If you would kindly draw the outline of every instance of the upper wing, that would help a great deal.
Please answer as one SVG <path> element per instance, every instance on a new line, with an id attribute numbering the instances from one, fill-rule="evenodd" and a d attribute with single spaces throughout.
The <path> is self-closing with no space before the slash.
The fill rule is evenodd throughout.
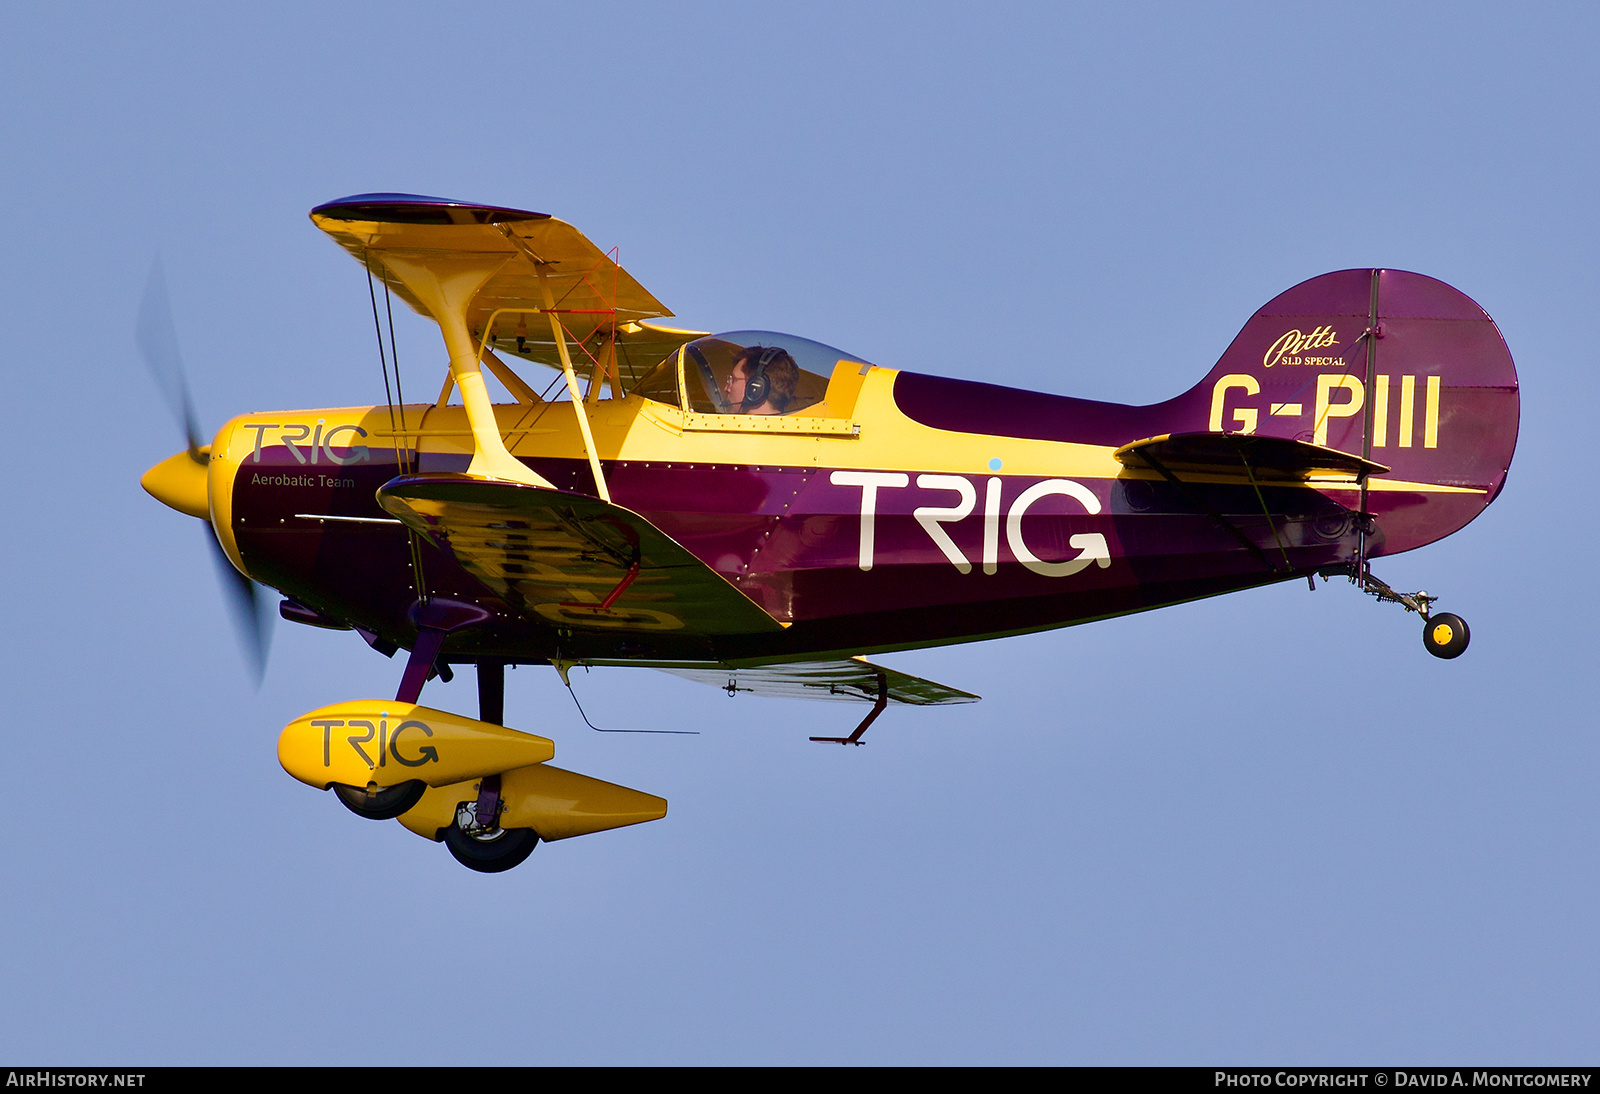
<path id="1" fill-rule="evenodd" d="M 883 677 L 889 701 L 911 705 L 935 705 L 976 702 L 979 696 L 871 663 L 859 657 L 844 660 L 791 663 L 741 668 L 663 669 L 675 675 L 728 690 L 730 695 L 743 692 L 772 697 L 875 703 L 879 694 L 879 676 Z"/>
<path id="2" fill-rule="evenodd" d="M 1303 480 L 1311 477 L 1332 475 L 1353 478 L 1389 472 L 1388 467 L 1346 452 L 1291 439 L 1251 435 L 1202 432 L 1165 435 L 1132 442 L 1117 449 L 1113 455 L 1123 466 L 1197 474 Z"/>
<path id="3" fill-rule="evenodd" d="M 568 337 L 599 358 L 601 343 L 616 337 L 619 370 L 629 386 L 673 349 L 703 332 L 680 331 L 645 321 L 673 315 L 626 271 L 573 226 L 546 214 L 405 194 L 363 194 L 337 200 L 314 208 L 310 218 L 417 312 L 434 319 L 427 307 L 385 266 L 386 251 L 425 265 L 431 255 L 444 260 L 463 253 L 504 254 L 506 261 L 480 289 L 467 309 L 467 324 L 475 339 L 487 337 L 492 348 L 558 368 L 562 365 L 546 319 L 513 310 L 545 308 L 547 286 Z"/>
<path id="4" fill-rule="evenodd" d="M 588 495 L 455 475 L 420 475 L 395 478 L 377 492 L 381 507 L 453 554 L 468 572 L 501 597 L 551 623 L 575 629 L 674 631 L 699 635 L 745 634 L 780 631 L 783 626 L 728 582 L 637 513 Z"/>

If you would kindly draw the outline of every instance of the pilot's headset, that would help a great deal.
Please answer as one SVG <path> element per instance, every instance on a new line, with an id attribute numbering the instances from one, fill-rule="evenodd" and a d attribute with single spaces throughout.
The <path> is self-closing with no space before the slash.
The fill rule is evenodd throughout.
<path id="1" fill-rule="evenodd" d="M 747 414 L 767 400 L 771 386 L 766 370 L 772 361 L 785 352 L 779 347 L 764 348 L 758 360 L 747 366 L 747 373 L 741 410 Z"/>

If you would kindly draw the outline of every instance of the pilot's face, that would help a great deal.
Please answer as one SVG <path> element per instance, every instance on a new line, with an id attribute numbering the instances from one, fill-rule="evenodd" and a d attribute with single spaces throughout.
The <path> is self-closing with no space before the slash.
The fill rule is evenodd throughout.
<path id="1" fill-rule="evenodd" d="M 744 401 L 747 376 L 744 362 L 740 361 L 736 364 L 725 382 L 724 395 L 732 410 L 740 409 Z"/>

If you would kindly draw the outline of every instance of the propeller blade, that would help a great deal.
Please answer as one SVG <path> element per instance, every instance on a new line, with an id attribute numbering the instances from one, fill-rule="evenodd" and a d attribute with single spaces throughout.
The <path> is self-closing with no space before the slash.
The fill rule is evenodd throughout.
<path id="1" fill-rule="evenodd" d="M 268 592 L 236 569 L 226 555 L 211 528 L 207 527 L 205 534 L 212 550 L 241 646 L 255 685 L 259 688 L 264 676 L 270 644 L 272 619 Z"/>
<path id="2" fill-rule="evenodd" d="M 200 451 L 204 441 L 200 431 L 178 345 L 177 334 L 162 264 L 158 256 L 153 262 L 139 310 L 135 337 L 151 374 L 184 433 L 188 454 L 197 464 L 206 465 L 209 458 Z M 208 523 L 205 535 L 215 561 L 250 674 L 258 689 L 264 676 L 270 642 L 272 617 L 267 591 L 233 567 Z"/>
<path id="3" fill-rule="evenodd" d="M 162 263 L 157 256 L 152 265 L 139 311 L 136 329 L 136 340 L 153 378 L 184 433 L 188 452 L 198 462 L 205 462 L 199 451 L 203 444 L 183 367 Z"/>

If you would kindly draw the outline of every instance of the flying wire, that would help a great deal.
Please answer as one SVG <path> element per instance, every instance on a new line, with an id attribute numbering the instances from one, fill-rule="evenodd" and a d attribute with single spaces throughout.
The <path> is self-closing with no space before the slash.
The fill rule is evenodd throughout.
<path id="1" fill-rule="evenodd" d="M 517 429 L 526 428 L 531 429 L 541 419 L 543 415 L 554 403 L 549 397 L 553 389 L 564 381 L 564 373 L 558 373 L 540 394 L 537 408 L 530 408 L 530 412 L 535 412 L 531 422 L 527 422 L 526 413 L 519 419 Z"/>
<path id="2" fill-rule="evenodd" d="M 395 414 L 395 406 L 390 387 L 388 364 L 384 354 L 383 335 L 376 305 L 369 253 L 364 259 L 378 347 L 380 354 L 380 363 L 383 374 L 386 398 L 392 435 L 396 431 Z M 396 369 L 396 381 L 398 384 L 398 369 Z"/>
<path id="3" fill-rule="evenodd" d="M 394 364 L 395 388 L 391 394 L 388 364 L 384 351 L 383 328 L 376 305 L 369 251 L 364 257 L 376 336 L 384 379 L 386 399 L 397 465 L 409 472 L 411 460 L 409 449 L 403 429 L 396 429 L 395 396 L 399 397 L 400 413 L 400 427 L 405 425 L 405 410 L 394 331 L 391 291 L 385 280 L 386 308 L 389 329 L 390 355 Z M 419 599 L 426 599 L 427 595 L 419 540 L 414 530 L 408 528 L 406 534 L 408 549 L 410 554 L 414 589 Z"/>
<path id="4" fill-rule="evenodd" d="M 387 281 L 385 281 L 386 307 L 388 322 L 390 345 L 390 356 L 393 361 L 397 396 L 400 402 L 402 423 L 404 425 L 404 401 L 395 336 L 392 307 L 392 295 Z"/>

